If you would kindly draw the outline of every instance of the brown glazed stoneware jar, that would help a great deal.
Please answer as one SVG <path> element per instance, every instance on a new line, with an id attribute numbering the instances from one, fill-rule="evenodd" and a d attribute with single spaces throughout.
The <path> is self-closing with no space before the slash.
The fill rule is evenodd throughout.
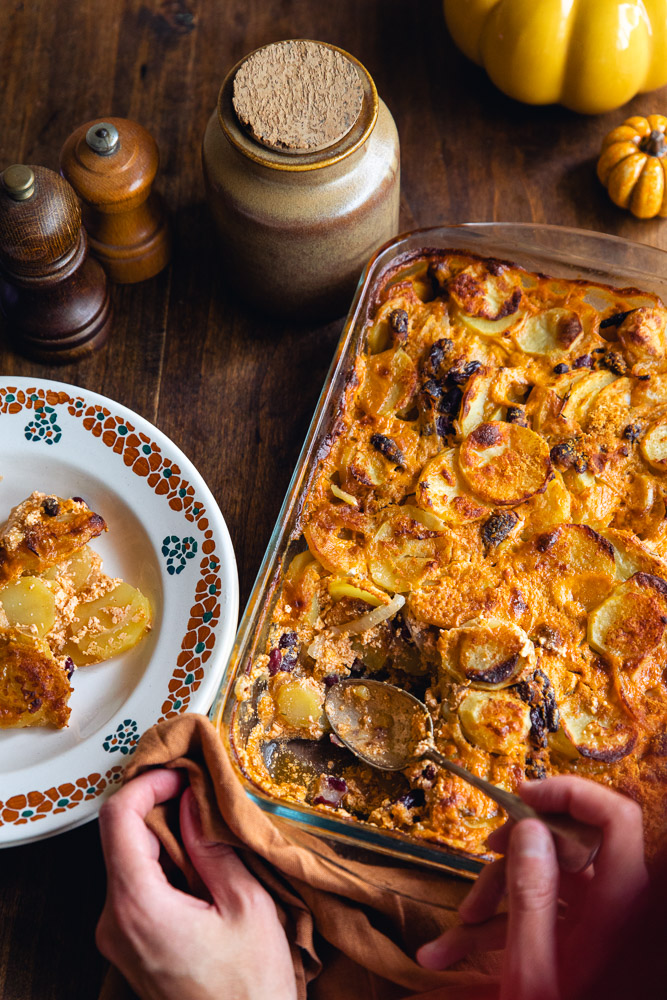
<path id="1" fill-rule="evenodd" d="M 378 96 L 372 78 L 358 61 L 337 47 L 317 42 L 306 42 L 338 53 L 356 67 L 361 83 L 358 115 L 344 135 L 328 147 L 304 152 L 271 147 L 255 139 L 239 122 L 233 101 L 234 77 L 247 59 L 273 47 L 268 45 L 243 59 L 229 72 L 221 87 L 217 108 L 209 120 L 203 142 L 203 166 L 208 202 L 221 238 L 221 271 L 231 287 L 252 304 L 272 314 L 322 321 L 341 315 L 348 308 L 363 267 L 376 249 L 398 232 L 400 171 L 399 141 L 396 127 L 388 108 Z M 294 42 L 274 43 L 286 47 Z"/>

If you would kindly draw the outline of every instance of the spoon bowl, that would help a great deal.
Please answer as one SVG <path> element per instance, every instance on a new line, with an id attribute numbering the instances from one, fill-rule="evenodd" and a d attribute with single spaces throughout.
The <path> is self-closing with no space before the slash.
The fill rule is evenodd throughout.
<path id="1" fill-rule="evenodd" d="M 325 702 L 325 711 L 332 728 L 341 741 L 364 762 L 384 770 L 401 770 L 423 755 L 420 749 L 425 740 L 431 745 L 433 740 L 433 726 L 431 716 L 423 702 L 402 689 L 381 681 L 345 679 L 329 689 Z"/>

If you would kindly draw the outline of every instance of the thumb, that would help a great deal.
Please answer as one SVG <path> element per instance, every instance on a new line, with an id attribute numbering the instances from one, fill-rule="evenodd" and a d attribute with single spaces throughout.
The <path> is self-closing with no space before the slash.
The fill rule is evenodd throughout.
<path id="1" fill-rule="evenodd" d="M 556 948 L 556 928 L 558 901 L 559 874 L 554 843 L 546 827 L 539 820 L 529 819 L 519 822 L 512 831 L 507 858 L 507 882 L 509 902 L 509 918 L 502 979 L 501 1000 L 559 1000 Z"/>
<path id="2" fill-rule="evenodd" d="M 185 849 L 195 869 L 209 892 L 214 905 L 219 912 L 229 914 L 238 912 L 249 889 L 257 890 L 258 884 L 237 855 L 233 848 L 221 842 L 207 840 L 204 835 L 198 805 L 191 788 L 189 786 L 183 793 L 180 804 L 180 827 Z"/>

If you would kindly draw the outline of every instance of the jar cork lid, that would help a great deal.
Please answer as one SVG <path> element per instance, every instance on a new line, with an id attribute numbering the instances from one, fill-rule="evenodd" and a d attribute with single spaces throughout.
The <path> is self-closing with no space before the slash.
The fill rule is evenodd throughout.
<path id="1" fill-rule="evenodd" d="M 238 120 L 255 140 L 267 148 L 295 154 L 311 153 L 328 148 L 348 134 L 359 118 L 364 98 L 364 90 L 360 74 L 354 62 L 336 48 L 311 40 L 291 40 L 268 45 L 249 56 L 234 74 L 232 102 Z"/>

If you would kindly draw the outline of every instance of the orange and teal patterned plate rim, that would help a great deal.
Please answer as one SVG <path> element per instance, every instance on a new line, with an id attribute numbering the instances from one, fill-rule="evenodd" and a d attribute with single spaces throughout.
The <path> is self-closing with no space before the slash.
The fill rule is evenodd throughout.
<path id="1" fill-rule="evenodd" d="M 160 664 L 158 683 L 151 679 L 150 705 L 142 694 L 139 712 L 119 709 L 102 738 L 90 737 L 90 746 L 82 746 L 81 766 L 63 774 L 54 766 L 52 781 L 30 783 L 30 768 L 15 775 L 0 774 L 0 847 L 55 835 L 95 817 L 103 800 L 121 780 L 125 763 L 133 753 L 141 735 L 149 726 L 188 711 L 208 712 L 232 647 L 238 613 L 238 581 L 232 544 L 222 515 L 206 484 L 190 461 L 163 433 L 135 412 L 102 396 L 65 383 L 15 377 L 0 377 L 0 461 L 4 440 L 22 435 L 21 447 L 39 449 L 40 461 L 45 463 L 68 447 L 67 439 L 93 444 L 110 476 L 131 473 L 131 482 L 142 504 L 150 504 L 155 511 L 156 537 L 151 539 L 162 574 L 162 588 L 175 587 L 182 591 L 182 627 Z"/>

